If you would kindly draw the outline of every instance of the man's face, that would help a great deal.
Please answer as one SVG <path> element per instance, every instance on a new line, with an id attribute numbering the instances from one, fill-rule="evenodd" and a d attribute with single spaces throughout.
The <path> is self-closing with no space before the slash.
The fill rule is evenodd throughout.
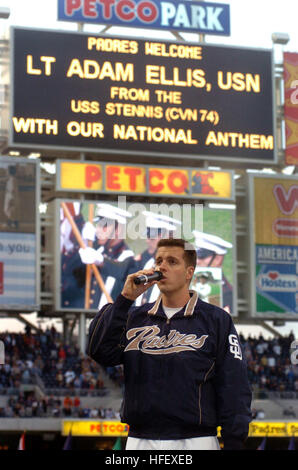
<path id="1" fill-rule="evenodd" d="M 99 223 L 96 227 L 96 236 L 99 244 L 101 245 L 105 245 L 108 240 L 115 238 L 115 226 L 112 222 L 112 224 L 103 224 Z"/>
<path id="2" fill-rule="evenodd" d="M 158 285 L 161 292 L 164 293 L 176 292 L 189 286 L 190 281 L 193 275 L 194 269 L 192 266 L 186 266 L 184 259 L 184 250 L 180 247 L 160 247 L 157 251 L 155 259 L 155 265 L 163 274 L 164 278 L 159 281 Z"/>

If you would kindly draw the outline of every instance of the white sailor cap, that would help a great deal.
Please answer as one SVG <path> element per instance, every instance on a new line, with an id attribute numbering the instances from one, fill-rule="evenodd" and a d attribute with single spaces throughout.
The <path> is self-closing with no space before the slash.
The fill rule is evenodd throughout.
<path id="1" fill-rule="evenodd" d="M 195 276 L 199 278 L 202 277 L 208 279 L 209 279 L 209 273 L 202 271 L 197 271 L 196 273 L 195 271 Z"/>
<path id="2" fill-rule="evenodd" d="M 214 235 L 194 230 L 193 232 L 195 239 L 194 245 L 196 246 L 198 258 L 202 259 L 214 254 L 222 255 L 226 254 L 228 249 L 234 247 L 230 242 L 226 241 L 219 237 Z"/>
<path id="3" fill-rule="evenodd" d="M 176 231 L 177 225 L 181 225 L 181 221 L 178 220 L 165 215 L 148 211 L 143 211 L 142 213 L 145 217 L 145 222 L 146 224 L 148 237 L 154 238 L 157 234 Z"/>
<path id="4" fill-rule="evenodd" d="M 96 215 L 93 220 L 95 222 L 102 220 L 105 222 L 112 221 L 116 221 L 121 224 L 126 224 L 127 220 L 127 218 L 132 217 L 131 213 L 125 210 L 111 204 L 105 203 L 99 203 L 96 205 L 96 209 L 95 213 Z"/>

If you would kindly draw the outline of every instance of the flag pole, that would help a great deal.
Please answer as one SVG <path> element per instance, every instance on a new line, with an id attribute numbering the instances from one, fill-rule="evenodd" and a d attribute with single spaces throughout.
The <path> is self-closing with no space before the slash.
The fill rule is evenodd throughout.
<path id="1" fill-rule="evenodd" d="M 18 449 L 19 450 L 25 450 L 25 435 L 26 431 L 24 430 L 19 440 Z"/>
<path id="2" fill-rule="evenodd" d="M 90 307 L 90 295 L 91 287 L 92 269 L 89 263 L 88 265 L 87 263 L 86 270 L 85 292 L 85 309 L 89 309 Z M 89 204 L 88 215 L 88 219 L 91 224 L 93 222 L 93 218 L 94 210 L 93 204 Z M 91 247 L 93 246 L 92 240 L 88 240 L 88 246 Z"/>
<path id="3" fill-rule="evenodd" d="M 77 241 L 79 244 L 81 248 L 86 248 L 85 243 L 84 243 L 79 230 L 68 209 L 65 203 L 63 201 L 61 204 L 65 215 L 69 222 L 71 226 Z M 99 272 L 96 265 L 91 263 L 91 267 L 99 286 L 106 297 L 108 302 L 113 303 L 113 301 L 110 295 L 107 291 L 103 281 Z"/>

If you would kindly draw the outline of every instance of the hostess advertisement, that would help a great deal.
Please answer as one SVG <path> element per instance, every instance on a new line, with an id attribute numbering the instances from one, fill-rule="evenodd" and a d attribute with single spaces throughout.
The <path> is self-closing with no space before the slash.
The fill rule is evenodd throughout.
<path id="1" fill-rule="evenodd" d="M 164 30 L 175 30 L 216 35 L 230 36 L 230 6 L 226 4 L 206 2 L 176 1 L 146 0 L 58 0 L 58 20 L 84 23 L 105 24 L 118 26 L 155 29 Z"/>
<path id="2" fill-rule="evenodd" d="M 255 277 L 254 281 L 255 295 L 255 311 L 257 316 L 277 318 L 298 318 L 298 181 L 296 177 L 273 176 L 252 176 L 251 188 L 253 192 L 254 204 L 254 247 Z"/>

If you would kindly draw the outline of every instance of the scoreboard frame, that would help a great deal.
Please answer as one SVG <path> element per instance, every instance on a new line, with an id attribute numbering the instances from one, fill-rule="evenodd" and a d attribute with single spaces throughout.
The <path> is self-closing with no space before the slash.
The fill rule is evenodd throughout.
<path id="1" fill-rule="evenodd" d="M 182 42 L 174 41 L 167 41 L 163 40 L 157 41 L 149 41 L 145 39 L 135 38 L 133 39 L 122 36 L 113 37 L 106 35 L 96 35 L 85 32 L 73 32 L 58 30 L 38 29 L 15 27 L 11 27 L 11 94 L 8 129 L 8 143 L 9 147 L 20 148 L 24 148 L 37 149 L 45 151 L 51 150 L 63 152 L 79 152 L 110 155 L 137 156 L 142 155 L 146 157 L 153 157 L 159 159 L 165 157 L 175 159 L 185 159 L 194 161 L 207 160 L 218 162 L 250 163 L 263 164 L 273 164 L 277 163 L 276 120 L 275 86 L 274 74 L 273 51 L 268 49 L 240 48 L 232 46 L 228 46 L 208 44 Z M 183 86 L 174 86 L 173 93 L 183 93 L 186 98 L 186 108 L 183 110 L 183 102 L 181 106 L 170 103 L 174 105 L 166 108 L 168 109 L 162 111 L 163 115 L 163 119 L 156 119 L 155 124 L 153 119 L 145 117 L 149 123 L 147 127 L 148 131 L 146 129 L 147 135 L 145 132 L 144 119 L 140 121 L 140 126 L 133 126 L 124 124 L 121 130 L 119 125 L 114 123 L 114 134 L 115 132 L 115 126 L 118 126 L 117 131 L 119 136 L 125 126 L 126 126 L 125 132 L 132 131 L 129 128 L 142 128 L 143 134 L 140 133 L 136 138 L 136 130 L 133 129 L 133 133 L 121 141 L 121 135 L 120 140 L 116 141 L 112 138 L 112 142 L 105 142 L 105 135 L 103 140 L 98 139 L 96 146 L 92 144 L 92 139 L 86 138 L 83 143 L 77 141 L 77 144 L 74 136 L 71 141 L 66 142 L 60 141 L 57 139 L 57 135 L 47 136 L 48 140 L 39 139 L 41 137 L 32 131 L 32 135 L 28 135 L 29 132 L 20 140 L 20 134 L 14 131 L 16 126 L 13 122 L 13 117 L 15 117 L 15 112 L 16 110 L 19 118 L 22 113 L 21 105 L 17 103 L 21 94 L 23 97 L 27 94 L 22 90 L 26 89 L 26 85 L 25 80 L 20 79 L 20 77 L 16 77 L 15 69 L 19 61 L 20 51 L 20 47 L 16 46 L 15 35 L 17 31 L 22 31 L 27 35 L 34 35 L 40 38 L 44 35 L 50 35 L 53 41 L 58 40 L 58 35 L 62 40 L 63 45 L 67 39 L 69 41 L 71 35 L 79 40 L 83 41 L 89 37 L 102 38 L 103 40 L 114 41 L 134 42 L 138 44 L 149 42 L 153 44 L 158 44 L 158 46 L 162 51 L 166 51 L 171 45 L 177 45 L 176 49 L 177 51 L 178 46 L 185 47 L 190 47 L 197 48 L 197 50 L 203 50 L 203 54 L 211 55 L 216 53 L 221 56 L 228 52 L 235 55 L 243 61 L 243 56 L 246 63 L 246 56 L 254 57 L 258 54 L 266 54 L 262 57 L 267 57 L 268 66 L 266 68 L 263 72 L 270 76 L 270 81 L 265 85 L 269 87 L 263 99 L 264 103 L 270 100 L 269 105 L 271 110 L 267 111 L 268 121 L 270 118 L 270 123 L 267 124 L 268 130 L 270 127 L 269 138 L 262 134 L 262 129 L 259 129 L 259 135 L 257 131 L 252 129 L 251 125 L 245 129 L 239 127 L 238 133 L 234 130 L 226 129 L 222 128 L 222 130 L 217 133 L 219 142 L 221 141 L 222 148 L 221 146 L 219 150 L 213 147 L 211 152 L 206 152 L 207 145 L 203 146 L 202 150 L 199 150 L 196 145 L 192 145 L 196 141 L 200 143 L 205 137 L 194 135 L 194 127 L 193 123 L 189 124 L 187 120 L 193 120 L 190 114 L 187 115 L 187 110 L 192 111 L 187 103 L 191 103 L 192 99 L 192 94 L 194 90 L 200 90 L 199 85 L 205 81 L 206 89 L 208 88 L 208 83 L 207 78 L 200 76 L 199 71 L 194 79 L 193 70 L 189 73 L 190 67 L 186 71 L 188 74 L 186 79 L 177 77 L 179 66 L 188 59 L 182 59 L 178 58 L 173 61 L 171 56 L 170 60 L 174 65 L 176 73 L 176 80 L 179 84 L 183 82 Z M 221 117 L 216 109 L 211 110 L 212 114 L 213 123 L 211 122 L 210 126 L 211 132 L 209 129 L 208 138 L 204 141 L 206 142 L 211 134 L 213 135 L 208 145 L 212 145 L 216 140 L 216 124 L 214 124 L 217 117 L 219 122 L 225 121 L 231 120 L 231 114 L 225 120 L 225 114 L 233 112 L 231 110 L 235 104 L 228 98 L 233 94 L 228 90 L 227 100 L 223 99 L 223 97 L 219 96 L 220 105 L 224 108 L 224 115 L 221 121 Z M 74 116 L 78 117 L 78 121 L 86 117 L 87 116 L 93 127 L 87 128 L 91 131 L 89 133 L 93 132 L 98 137 L 103 129 L 105 130 L 112 126 L 110 117 L 104 116 L 102 112 L 100 115 L 99 120 L 103 122 L 103 127 L 101 130 L 98 126 L 94 128 L 92 124 L 94 120 L 94 114 L 91 115 L 92 112 L 91 107 L 92 101 L 88 96 L 85 102 L 89 103 L 89 110 L 82 117 Z M 31 59 L 30 67 L 33 74 L 30 79 L 33 77 L 35 81 L 38 73 L 42 74 L 46 69 L 51 70 L 51 67 L 55 65 L 55 63 L 46 62 L 46 59 L 42 65 L 44 67 L 44 71 L 40 70 L 37 65 L 34 65 L 34 58 L 32 55 L 30 61 Z M 166 112 L 169 110 L 173 111 L 173 109 L 177 110 L 177 114 L 185 112 L 184 116 L 185 122 L 174 122 L 169 123 L 165 117 Z M 63 119 L 64 122 L 69 121 L 68 124 L 75 122 L 74 127 L 70 128 L 71 132 L 76 133 L 78 128 L 79 123 L 70 120 L 74 118 L 73 113 L 65 109 Z M 23 121 L 26 122 L 22 124 L 20 121 L 16 121 L 20 129 L 22 129 L 22 125 L 25 125 L 29 128 L 33 124 L 37 130 L 39 125 L 43 125 L 42 120 L 45 121 L 47 120 L 39 117 L 38 119 L 33 118 L 31 122 Z M 158 80 L 158 73 L 161 73 L 162 65 L 160 66 L 160 70 L 158 70 L 159 65 L 152 66 L 150 78 L 153 80 Z M 235 85 L 236 90 L 233 90 L 234 96 L 236 96 L 236 103 L 237 105 L 237 100 L 240 95 L 239 92 L 236 87 L 242 87 L 244 83 L 240 79 L 238 75 L 235 79 L 239 81 L 232 84 Z M 262 109 L 259 109 L 254 112 L 252 121 L 253 121 L 256 129 L 255 119 L 259 119 L 259 116 L 263 116 Z M 81 86 L 82 91 L 80 99 L 85 97 L 81 96 L 87 93 L 83 90 L 91 87 L 93 80 L 87 80 L 88 86 Z M 197 112 L 197 121 L 201 119 L 200 126 L 200 130 L 203 125 L 207 126 L 206 122 L 202 122 L 202 115 Z M 154 57 L 154 61 L 152 58 L 152 62 L 163 63 L 164 57 Z M 37 92 L 41 93 L 37 86 L 34 90 L 32 85 L 31 90 L 32 96 L 35 97 Z M 252 101 L 252 94 L 248 98 L 248 91 L 245 95 L 244 103 Z M 23 111 L 30 115 L 30 108 L 28 112 L 29 105 L 27 100 L 27 107 L 23 105 Z M 233 122 L 233 126 L 240 126 L 237 116 Z M 28 60 L 29 52 L 34 53 L 27 47 L 27 71 L 28 69 Z M 131 117 L 125 117 L 121 118 L 123 122 L 127 123 Z M 116 104 L 124 106 L 130 103 L 126 101 L 122 101 L 122 103 L 116 103 Z M 166 89 L 166 93 L 169 88 L 165 85 L 159 85 L 159 88 Z M 154 103 L 156 104 L 160 104 L 159 108 L 165 107 L 167 103 Z M 152 101 L 144 104 L 149 105 L 153 108 L 158 108 L 158 106 L 152 106 Z M 125 60 L 133 54 L 123 54 Z M 242 102 L 239 106 L 242 110 L 246 107 Z M 239 145 L 235 152 L 233 149 L 238 141 Z M 115 81 L 114 83 L 120 86 L 117 88 L 123 88 L 122 85 Z M 210 103 L 214 101 L 214 97 L 210 95 Z M 66 95 L 60 92 L 58 98 Z M 149 127 L 153 123 L 159 127 Z M 164 77 L 165 83 L 171 81 Z M 163 131 L 163 125 L 167 125 L 168 127 Z M 30 101 L 34 101 L 35 107 L 38 99 Z M 76 49 L 75 50 L 74 55 L 78 56 Z M 113 111 L 117 110 L 117 106 L 113 108 Z M 210 89 L 213 88 L 213 83 L 211 83 Z M 135 120 L 141 119 L 138 117 L 134 117 Z M 18 110 L 15 109 L 16 106 L 20 106 Z M 146 143 L 140 141 L 145 140 L 148 139 Z M 143 84 L 148 87 L 148 82 Z M 168 138 L 168 143 L 163 141 Z M 263 146 L 263 148 L 258 148 L 258 145 Z M 57 100 L 57 105 L 59 105 L 59 98 Z M 53 119 L 49 125 L 53 125 Z M 198 66 L 200 66 L 200 61 L 198 60 Z M 206 96 L 208 91 L 204 90 Z M 173 101 L 175 99 L 174 95 L 172 95 Z M 199 111 L 205 111 L 205 109 L 200 109 Z M 78 69 L 73 73 L 77 74 Z M 112 106 L 115 103 L 108 103 Z M 119 53 L 115 55 L 119 58 Z M 224 93 L 221 89 L 219 93 Z M 223 143 L 225 140 L 229 144 Z M 209 70 L 207 70 L 207 75 L 209 74 Z M 248 73 L 247 75 L 252 75 L 252 73 Z M 153 111 L 159 112 L 155 109 L 153 109 Z M 130 86 L 125 83 L 126 87 Z M 63 53 L 65 53 L 65 49 L 63 49 Z M 204 97 L 203 101 L 207 101 Z M 264 110 L 267 106 L 263 106 Z M 168 121 L 172 120 L 168 117 Z M 175 132 L 171 133 L 175 128 Z M 134 142 L 130 142 L 132 138 Z M 248 144 L 248 148 L 244 147 Z M 80 78 L 76 77 L 73 80 Z M 46 90 L 49 91 L 49 86 Z M 165 98 L 168 99 L 168 94 Z M 219 114 L 216 118 L 216 113 Z M 185 127 L 190 128 L 185 130 Z M 198 131 L 202 134 L 203 131 Z M 25 55 L 26 51 L 22 54 Z M 233 76 L 232 80 L 234 80 L 234 75 Z M 192 82 L 191 86 L 188 85 Z M 253 105 L 249 108 L 252 109 Z M 151 139 L 150 143 L 147 142 Z M 73 66 L 73 72 L 75 69 Z M 153 140 L 156 138 L 156 142 Z M 135 142 L 136 139 L 139 142 Z M 41 108 L 44 109 L 43 105 Z M 86 123 L 82 120 L 85 125 Z M 136 90 L 138 86 L 136 85 Z M 150 97 L 152 96 L 150 92 Z M 265 157 L 265 152 L 267 153 Z"/>

